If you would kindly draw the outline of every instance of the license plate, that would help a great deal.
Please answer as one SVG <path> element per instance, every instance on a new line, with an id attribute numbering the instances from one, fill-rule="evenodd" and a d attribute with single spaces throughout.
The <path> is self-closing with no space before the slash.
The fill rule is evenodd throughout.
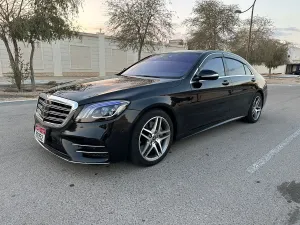
<path id="1" fill-rule="evenodd" d="M 45 143 L 46 131 L 47 130 L 39 125 L 36 125 L 35 130 L 35 135 L 36 139 L 42 143 Z"/>

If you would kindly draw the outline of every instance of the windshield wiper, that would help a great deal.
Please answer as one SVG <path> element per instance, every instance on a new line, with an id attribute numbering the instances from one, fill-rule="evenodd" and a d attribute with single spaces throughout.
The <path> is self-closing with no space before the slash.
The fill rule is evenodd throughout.
<path id="1" fill-rule="evenodd" d="M 180 77 L 169 77 L 159 76 L 145 75 L 133 75 L 131 76 L 142 77 L 153 78 L 168 79 L 180 79 Z"/>
<path id="2" fill-rule="evenodd" d="M 141 77 L 154 78 L 163 78 L 158 76 L 144 75 L 137 75 L 135 76 Z"/>
<path id="3" fill-rule="evenodd" d="M 119 76 L 123 74 L 122 73 L 126 71 L 128 68 L 124 68 L 123 70 L 115 74 L 115 75 Z"/>

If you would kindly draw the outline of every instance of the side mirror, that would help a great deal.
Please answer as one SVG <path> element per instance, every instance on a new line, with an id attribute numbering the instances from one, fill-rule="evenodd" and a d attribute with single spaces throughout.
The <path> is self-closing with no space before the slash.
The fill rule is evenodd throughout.
<path id="1" fill-rule="evenodd" d="M 219 78 L 219 74 L 217 72 L 210 70 L 202 70 L 197 76 L 196 80 L 217 80 Z"/>

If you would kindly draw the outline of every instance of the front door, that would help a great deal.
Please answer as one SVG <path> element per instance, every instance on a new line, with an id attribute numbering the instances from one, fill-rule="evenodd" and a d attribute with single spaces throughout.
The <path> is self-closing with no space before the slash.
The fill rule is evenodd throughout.
<path id="1" fill-rule="evenodd" d="M 197 97 L 197 101 L 194 102 L 192 106 L 192 113 L 189 115 L 192 121 L 189 125 L 190 129 L 194 129 L 202 127 L 207 126 L 226 120 L 230 114 L 230 110 L 229 103 L 231 96 L 231 82 L 230 78 L 226 77 L 224 64 L 222 54 L 214 54 L 207 58 L 202 64 L 199 69 L 199 73 L 203 70 L 212 70 L 218 73 L 219 77 L 217 80 L 200 80 L 199 83 L 192 83 L 192 91 Z"/>

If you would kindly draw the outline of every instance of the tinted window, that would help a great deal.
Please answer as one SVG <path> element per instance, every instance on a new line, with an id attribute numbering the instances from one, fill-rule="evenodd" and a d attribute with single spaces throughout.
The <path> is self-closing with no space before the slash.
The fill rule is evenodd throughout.
<path id="1" fill-rule="evenodd" d="M 227 58 L 225 58 L 226 63 L 228 68 L 228 75 L 245 75 L 245 72 L 244 65 L 240 62 L 239 61 Z"/>
<path id="2" fill-rule="evenodd" d="M 252 73 L 250 69 L 249 70 L 248 66 L 244 65 L 245 71 L 246 71 L 246 75 L 252 75 Z"/>
<path id="3" fill-rule="evenodd" d="M 215 58 L 210 60 L 203 66 L 202 70 L 212 70 L 218 73 L 220 77 L 225 75 L 225 71 L 223 61 L 221 58 Z"/>
<path id="4" fill-rule="evenodd" d="M 169 53 L 165 54 L 155 55 L 142 61 L 125 71 L 122 75 L 137 76 L 162 77 L 163 78 L 179 78 L 184 76 L 198 61 L 202 53 Z"/>

